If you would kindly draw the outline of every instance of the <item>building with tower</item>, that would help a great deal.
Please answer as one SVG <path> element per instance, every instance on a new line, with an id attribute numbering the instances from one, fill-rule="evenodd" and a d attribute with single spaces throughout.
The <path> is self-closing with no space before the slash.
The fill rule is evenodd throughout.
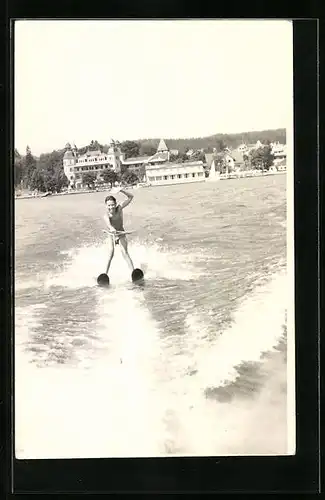
<path id="1" fill-rule="evenodd" d="M 113 140 L 110 140 L 107 153 L 104 153 L 99 150 L 87 150 L 84 154 L 80 155 L 75 145 L 72 148 L 69 142 L 66 146 L 66 151 L 63 158 L 63 162 L 64 172 L 69 181 L 69 187 L 73 187 L 80 188 L 82 185 L 82 173 L 95 172 L 98 179 L 102 172 L 109 169 L 117 173 L 121 172 L 121 165 L 123 156 L 120 150 L 116 145 Z"/>
<path id="2" fill-rule="evenodd" d="M 157 165 L 165 163 L 169 161 L 170 156 L 171 152 L 162 138 L 159 143 L 155 154 L 150 156 L 144 156 L 130 157 L 126 159 L 122 158 L 122 164 L 128 168 L 129 170 L 134 172 L 141 171 L 144 166 L 149 165 Z"/>
<path id="3" fill-rule="evenodd" d="M 63 159 L 64 172 L 69 181 L 69 187 L 81 188 L 83 184 L 83 179 L 82 177 L 84 173 L 93 172 L 97 173 L 97 179 L 100 179 L 102 173 L 107 169 L 109 169 L 116 173 L 120 173 L 122 167 L 134 172 L 145 182 L 152 185 L 171 184 L 183 182 L 192 182 L 203 181 L 205 177 L 203 165 L 203 161 L 198 161 L 182 163 L 176 163 L 170 162 L 171 155 L 177 155 L 178 151 L 169 149 L 166 144 L 165 139 L 160 139 L 156 153 L 150 156 L 139 156 L 125 159 L 118 145 L 112 140 L 109 141 L 109 145 L 107 153 L 102 152 L 99 150 L 87 150 L 84 154 L 80 155 L 75 145 L 72 147 L 68 142 Z"/>

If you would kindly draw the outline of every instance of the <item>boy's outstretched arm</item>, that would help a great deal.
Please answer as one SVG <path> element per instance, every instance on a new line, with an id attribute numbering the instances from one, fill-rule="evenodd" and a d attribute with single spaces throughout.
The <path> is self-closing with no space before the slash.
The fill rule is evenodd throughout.
<path id="1" fill-rule="evenodd" d="M 134 197 L 134 195 L 122 189 L 121 188 L 120 193 L 122 193 L 128 198 L 120 204 L 121 208 L 123 209 L 128 205 L 129 205 Z"/>

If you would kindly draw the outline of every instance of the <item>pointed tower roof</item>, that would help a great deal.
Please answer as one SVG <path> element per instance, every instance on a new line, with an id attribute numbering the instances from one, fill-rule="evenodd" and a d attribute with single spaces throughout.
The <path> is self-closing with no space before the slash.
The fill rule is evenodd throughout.
<path id="1" fill-rule="evenodd" d="M 71 144 L 68 142 L 65 146 L 66 151 L 65 151 L 64 155 L 64 159 L 72 159 L 74 157 L 71 149 Z"/>
<path id="2" fill-rule="evenodd" d="M 158 152 L 162 152 L 169 151 L 169 150 L 164 140 L 165 139 L 161 139 L 158 146 L 157 150 L 157 154 Z"/>
<path id="3" fill-rule="evenodd" d="M 74 156 L 71 150 L 67 150 L 64 154 L 64 159 L 73 159 L 74 157 Z"/>

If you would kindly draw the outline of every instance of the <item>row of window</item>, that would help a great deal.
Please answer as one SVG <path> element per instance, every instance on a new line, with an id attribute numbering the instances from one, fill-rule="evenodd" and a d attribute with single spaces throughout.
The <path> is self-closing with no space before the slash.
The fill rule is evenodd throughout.
<path id="1" fill-rule="evenodd" d="M 195 173 L 189 174 L 190 173 L 180 174 L 169 175 L 157 176 L 149 176 L 148 179 L 149 181 L 153 181 L 170 180 L 186 178 L 193 177 L 203 177 L 205 173 L 201 172 L 197 172 L 199 173 Z"/>
<path id="2" fill-rule="evenodd" d="M 83 159 L 79 159 L 78 158 L 77 163 L 89 162 L 92 162 L 104 160 L 107 160 L 108 158 L 106 155 L 105 157 L 98 158 L 96 157 Z"/>
<path id="3" fill-rule="evenodd" d="M 70 168 L 70 172 L 84 171 L 97 170 L 101 170 L 109 168 L 113 167 L 112 166 L 107 164 L 107 165 L 86 166 L 84 167 L 72 167 Z"/>

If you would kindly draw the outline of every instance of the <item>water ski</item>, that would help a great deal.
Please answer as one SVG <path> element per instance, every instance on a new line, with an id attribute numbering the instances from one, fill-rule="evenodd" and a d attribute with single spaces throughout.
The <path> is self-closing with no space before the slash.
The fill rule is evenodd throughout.
<path id="1" fill-rule="evenodd" d="M 114 236 L 118 236 L 127 235 L 134 233 L 134 231 L 130 230 L 132 231 L 118 231 L 114 232 L 106 230 L 103 230 L 104 233 Z"/>
<path id="2" fill-rule="evenodd" d="M 133 282 L 137 282 L 143 280 L 144 276 L 144 274 L 142 270 L 138 268 L 137 268 L 132 271 L 131 278 Z"/>
<path id="3" fill-rule="evenodd" d="M 103 273 L 98 276 L 97 281 L 98 285 L 101 286 L 106 287 L 104 286 L 109 286 L 110 282 L 109 277 L 107 274 Z"/>

